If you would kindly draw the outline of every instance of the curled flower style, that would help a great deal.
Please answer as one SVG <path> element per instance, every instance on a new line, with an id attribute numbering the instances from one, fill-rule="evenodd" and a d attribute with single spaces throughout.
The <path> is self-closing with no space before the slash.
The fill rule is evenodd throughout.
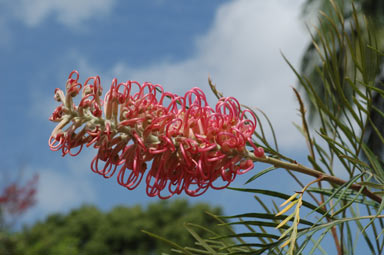
<path id="1" fill-rule="evenodd" d="M 243 174 L 254 168 L 253 161 L 247 158 L 247 146 L 253 147 L 255 156 L 260 157 L 264 155 L 263 149 L 256 146 L 251 139 L 256 127 L 256 117 L 249 109 L 242 110 L 238 101 L 234 97 L 221 98 L 214 109 L 209 106 L 202 90 L 194 87 L 182 97 L 165 91 L 162 86 L 146 82 L 142 84 L 135 81 L 119 83 L 114 78 L 110 88 L 102 99 L 102 89 L 99 76 L 88 78 L 83 85 L 78 82 L 79 76 L 78 71 L 72 71 L 67 81 L 65 94 L 61 89 L 56 89 L 54 98 L 61 103 L 54 111 L 49 120 L 58 122 L 49 139 L 49 145 L 52 151 L 61 151 L 63 156 L 67 154 L 77 156 L 83 148 L 92 146 L 97 149 L 97 154 L 92 161 L 91 170 L 109 179 L 117 172 L 118 183 L 130 190 L 135 189 L 144 178 L 148 196 L 157 196 L 164 199 L 183 192 L 191 196 L 199 196 L 209 188 L 220 189 L 227 187 L 235 178 L 237 174 Z M 72 98 L 81 93 L 81 100 L 76 106 Z"/>

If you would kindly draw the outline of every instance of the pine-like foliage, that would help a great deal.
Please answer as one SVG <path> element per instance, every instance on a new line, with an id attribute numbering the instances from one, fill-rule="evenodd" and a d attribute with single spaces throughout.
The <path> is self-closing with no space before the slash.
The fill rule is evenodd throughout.
<path id="1" fill-rule="evenodd" d="M 277 141 L 266 138 L 266 126 L 273 129 L 265 115 L 259 111 L 253 111 L 258 117 L 259 128 L 256 130 L 254 143 L 264 148 L 267 155 L 263 158 L 253 158 L 254 161 L 268 163 L 269 167 L 250 178 L 246 186 L 251 188 L 231 188 L 244 193 L 244 196 L 254 196 L 262 211 L 250 212 L 225 217 L 213 216 L 223 228 L 236 225 L 238 231 L 228 235 L 220 235 L 202 226 L 188 225 L 187 229 L 197 241 L 195 247 L 184 247 L 167 240 L 173 247 L 172 253 L 193 254 L 356 254 L 365 249 L 365 254 L 384 254 L 384 224 L 383 217 L 384 173 L 381 156 L 367 137 L 374 137 L 374 143 L 384 146 L 383 126 L 376 122 L 375 116 L 384 119 L 384 109 L 376 103 L 384 98 L 383 82 L 377 79 L 380 72 L 383 55 L 379 29 L 372 24 L 372 20 L 367 19 L 360 10 L 364 7 L 374 12 L 374 8 L 363 1 L 359 1 L 356 7 L 348 1 L 329 1 L 327 11 L 320 12 L 318 25 L 312 32 L 312 43 L 304 58 L 302 71 L 298 71 L 287 61 L 295 73 L 300 84 L 300 90 L 294 90 L 302 119 L 302 125 L 298 127 L 306 139 L 308 150 L 308 162 L 305 166 L 281 154 L 277 148 Z M 253 182 L 277 171 L 287 171 L 297 182 L 297 188 L 293 194 L 285 194 L 281 190 L 269 189 L 254 189 Z M 197 229 L 205 229 L 211 238 L 203 238 L 196 233 Z M 210 81 L 211 88 L 217 97 L 223 96 Z M 317 119 L 313 129 L 310 128 L 307 119 Z M 230 223 L 224 223 L 222 219 L 230 219 Z M 306 116 L 309 108 L 310 116 Z"/>

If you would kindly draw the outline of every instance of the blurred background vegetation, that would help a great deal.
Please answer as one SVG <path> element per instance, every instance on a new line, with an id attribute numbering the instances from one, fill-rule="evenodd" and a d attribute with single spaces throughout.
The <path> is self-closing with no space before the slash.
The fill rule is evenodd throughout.
<path id="1" fill-rule="evenodd" d="M 137 206 L 131 208 L 120 206 L 114 208 L 108 212 L 104 212 L 91 205 L 85 205 L 66 214 L 59 213 L 50 215 L 45 219 L 30 226 L 26 226 L 20 231 L 12 233 L 2 230 L 0 244 L 0 254 L 47 255 L 87 255 L 108 254 L 112 255 L 145 254 L 160 254 L 170 249 L 167 243 L 143 233 L 142 230 L 148 231 L 178 243 L 184 246 L 192 246 L 195 242 L 193 237 L 185 230 L 184 225 L 191 222 L 204 226 L 218 233 L 228 234 L 227 230 L 217 227 L 217 221 L 206 213 L 208 211 L 215 214 L 221 215 L 221 208 L 202 203 L 191 204 L 184 200 L 162 201 L 150 204 L 145 208 Z M 207 232 L 196 230 L 199 235 L 207 238 Z"/>

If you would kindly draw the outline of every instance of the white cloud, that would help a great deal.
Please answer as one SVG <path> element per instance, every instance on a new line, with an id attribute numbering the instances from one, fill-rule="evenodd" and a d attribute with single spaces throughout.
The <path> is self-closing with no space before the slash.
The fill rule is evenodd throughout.
<path id="1" fill-rule="evenodd" d="M 80 25 L 85 21 L 91 18 L 106 15 L 111 11 L 117 0 L 68 0 L 64 1 L 60 0 L 15 0 L 17 1 L 4 2 L 4 6 L 10 10 L 12 15 L 19 19 L 27 25 L 33 27 L 38 25 L 50 16 L 54 16 L 58 22 L 68 26 L 73 27 Z"/>
<path id="2" fill-rule="evenodd" d="M 39 178 L 36 198 L 37 202 L 35 206 L 30 209 L 23 217 L 23 222 L 29 222 L 46 216 L 47 214 L 61 212 L 67 212 L 71 209 L 85 203 L 95 203 L 96 201 L 95 191 L 88 178 L 81 173 L 75 171 L 71 171 L 67 169 L 63 173 L 53 169 L 41 169 L 39 172 Z"/>
<path id="3" fill-rule="evenodd" d="M 220 7 L 210 30 L 196 40 L 196 54 L 191 58 L 176 62 L 163 61 L 141 68 L 133 67 L 124 62 L 117 63 L 109 70 L 100 71 L 84 56 L 76 53 L 81 80 L 85 80 L 88 75 L 101 75 L 103 86 L 108 87 L 111 79 L 114 75 L 120 80 L 128 80 L 149 81 L 162 84 L 166 90 L 182 94 L 192 87 L 199 86 L 205 90 L 212 103 L 213 97 L 207 84 L 207 78 L 210 74 L 218 88 L 227 96 L 234 96 L 242 103 L 263 109 L 271 119 L 275 126 L 280 145 L 286 150 L 295 151 L 302 150 L 306 143 L 290 122 L 294 121 L 300 123 L 296 110 L 297 106 L 291 88 L 296 83 L 293 73 L 280 55 L 280 49 L 296 65 L 299 61 L 302 53 L 309 39 L 297 17 L 300 10 L 299 3 L 286 0 L 254 1 L 232 1 Z M 43 183 L 41 187 L 41 193 L 39 206 L 42 210 L 49 211 L 53 208 L 68 208 L 88 199 L 92 199 L 91 187 L 84 184 L 83 173 L 78 173 L 79 178 L 74 178 L 75 174 L 71 172 L 64 175 L 54 172 L 44 171 L 42 175 Z M 82 155 L 84 162 L 76 163 L 89 171 L 90 157 Z M 37 101 L 36 104 L 44 104 L 44 108 L 50 103 Z"/>
<path id="4" fill-rule="evenodd" d="M 52 170 L 39 171 L 40 179 L 39 178 L 40 183 L 38 189 L 38 196 L 37 194 L 38 205 L 44 212 L 61 211 L 87 201 L 88 202 L 94 200 L 92 190 L 89 184 L 84 181 L 87 179 L 77 178 L 77 175 L 71 174 L 62 174 Z"/>
<path id="5" fill-rule="evenodd" d="M 130 79 L 141 81 L 149 81 L 162 84 L 166 90 L 183 94 L 188 89 L 195 86 L 201 87 L 211 96 L 207 83 L 207 78 L 209 74 L 225 96 L 234 96 L 242 103 L 263 109 L 271 119 L 275 126 L 280 144 L 285 148 L 305 144 L 301 136 L 293 126 L 291 121 L 300 122 L 297 112 L 297 105 L 291 88 L 296 82 L 295 76 L 283 59 L 280 52 L 284 53 L 293 64 L 299 63 L 301 55 L 309 40 L 304 28 L 298 18 L 301 1 L 274 0 L 266 1 L 233 1 L 220 7 L 210 30 L 196 40 L 196 54 L 192 58 L 177 62 L 157 62 L 143 68 L 132 67 L 123 62 L 118 63 L 111 69 L 98 74 L 102 76 L 103 81 L 108 81 L 113 75 L 123 80 Z M 82 59 L 81 64 L 87 72 L 95 69 L 86 61 Z M 105 86 L 110 85 L 106 82 Z"/>

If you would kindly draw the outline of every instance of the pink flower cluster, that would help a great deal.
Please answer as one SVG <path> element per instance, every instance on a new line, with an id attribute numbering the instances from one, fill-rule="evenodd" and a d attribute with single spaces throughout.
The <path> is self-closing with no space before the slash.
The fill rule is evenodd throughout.
<path id="1" fill-rule="evenodd" d="M 130 190 L 135 189 L 145 178 L 147 196 L 157 196 L 164 199 L 183 192 L 191 196 L 199 196 L 209 188 L 220 189 L 227 187 L 235 178 L 237 174 L 242 174 L 253 168 L 253 161 L 246 158 L 247 146 L 253 147 L 255 155 L 261 158 L 264 154 L 263 149 L 255 146 L 251 139 L 256 127 L 256 117 L 250 110 L 242 110 L 237 100 L 233 97 L 221 98 L 213 110 L 207 103 L 205 94 L 198 88 L 192 88 L 183 97 L 164 91 L 161 85 L 154 85 L 148 82 L 141 84 L 135 81 L 119 83 L 114 78 L 110 89 L 101 100 L 102 90 L 99 76 L 88 78 L 83 85 L 78 82 L 79 75 L 76 70 L 69 75 L 65 93 L 59 89 L 55 89 L 55 99 L 61 103 L 52 114 L 50 120 L 58 123 L 49 140 L 50 148 L 55 151 L 60 150 L 63 154 L 78 155 L 84 146 L 94 146 L 98 151 L 91 164 L 92 171 L 109 178 L 117 172 L 118 183 Z M 72 99 L 81 92 L 80 102 L 76 105 Z"/>

